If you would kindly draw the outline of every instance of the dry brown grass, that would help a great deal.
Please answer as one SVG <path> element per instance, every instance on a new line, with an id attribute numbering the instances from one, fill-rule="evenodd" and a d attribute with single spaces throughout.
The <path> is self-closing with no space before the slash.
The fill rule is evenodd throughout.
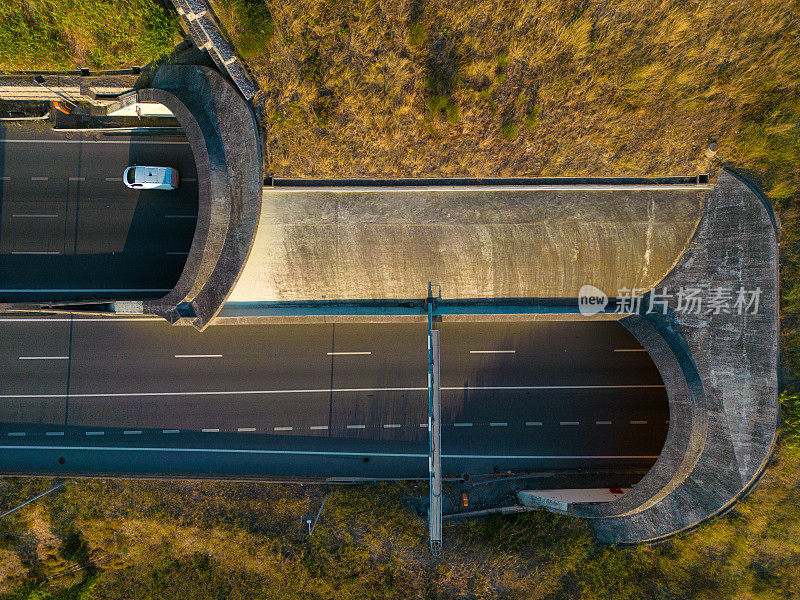
<path id="1" fill-rule="evenodd" d="M 743 160 L 740 136 L 750 123 L 777 118 L 768 135 L 787 134 L 796 115 L 772 115 L 771 106 L 788 103 L 798 110 L 796 84 L 800 76 L 800 17 L 792 2 L 769 0 L 755 4 L 744 0 L 671 2 L 622 0 L 614 3 L 597 0 L 550 1 L 490 0 L 485 2 L 408 0 L 280 1 L 267 2 L 275 30 L 259 52 L 250 47 L 247 62 L 263 89 L 257 101 L 266 135 L 267 171 L 277 175 L 310 176 L 378 175 L 562 175 L 595 174 L 633 175 L 694 173 L 710 137 L 719 140 L 722 159 Z M 444 100 L 451 109 L 439 111 Z"/>
<path id="2" fill-rule="evenodd" d="M 515 518 L 497 517 L 446 526 L 444 557 L 433 560 L 427 551 L 426 526 L 402 503 L 406 494 L 423 492 L 410 486 L 376 485 L 334 489 L 312 538 L 307 535 L 303 517 L 315 514 L 325 491 L 317 487 L 177 482 L 73 481 L 61 492 L 0 522 L 0 557 L 8 557 L 0 584 L 0 599 L 64 597 L 116 599 L 255 598 L 398 599 L 419 598 L 530 599 L 687 598 L 799 598 L 800 590 L 800 454 L 796 437 L 783 441 L 777 459 L 753 494 L 726 516 L 660 546 L 617 549 L 596 546 L 582 521 L 548 513 L 529 513 Z M 48 485 L 46 481 L 6 480 L 0 499 L 0 507 Z"/>

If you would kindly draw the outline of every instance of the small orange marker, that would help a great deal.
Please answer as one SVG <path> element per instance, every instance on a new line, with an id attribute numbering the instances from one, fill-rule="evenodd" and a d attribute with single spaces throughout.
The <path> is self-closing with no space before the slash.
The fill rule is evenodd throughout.
<path id="1" fill-rule="evenodd" d="M 468 498 L 466 493 L 464 492 L 462 492 L 462 507 L 464 508 L 468 508 L 469 506 Z"/>

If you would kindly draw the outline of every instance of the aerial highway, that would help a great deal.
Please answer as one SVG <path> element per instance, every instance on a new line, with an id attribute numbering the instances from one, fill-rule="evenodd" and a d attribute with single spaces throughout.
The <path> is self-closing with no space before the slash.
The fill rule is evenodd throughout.
<path id="1" fill-rule="evenodd" d="M 195 231 L 198 201 L 196 168 L 190 147 L 184 136 L 120 135 L 58 132 L 34 125 L 6 127 L 0 125 L 0 302 L 24 302 L 28 300 L 136 299 L 160 297 L 170 290 L 180 275 Z M 132 164 L 174 166 L 183 176 L 178 191 L 142 191 L 129 189 L 122 184 L 122 171 Z"/>
<path id="2" fill-rule="evenodd" d="M 108 474 L 181 474 L 257 477 L 273 476 L 424 477 L 427 463 L 427 353 L 424 323 L 213 326 L 202 333 L 155 319 L 5 315 L 0 320 L 0 470 Z M 663 383 L 649 356 L 623 327 L 615 322 L 554 323 L 528 322 L 458 323 L 438 323 L 441 332 L 443 463 L 447 475 L 513 470 L 648 468 L 660 454 L 668 426 L 668 405 Z"/>

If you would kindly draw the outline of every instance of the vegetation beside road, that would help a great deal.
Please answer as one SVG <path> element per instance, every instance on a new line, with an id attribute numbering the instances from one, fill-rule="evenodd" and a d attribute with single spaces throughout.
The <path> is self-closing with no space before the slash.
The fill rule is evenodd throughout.
<path id="1" fill-rule="evenodd" d="M 428 555 L 425 523 L 406 508 L 405 497 L 425 492 L 425 486 L 377 485 L 333 488 L 312 537 L 308 535 L 305 517 L 315 517 L 325 491 L 317 486 L 97 480 L 70 480 L 65 489 L 0 520 L 0 600 L 96 598 L 111 600 L 256 598 L 401 599 L 415 598 L 558 599 L 723 598 L 800 598 L 800 415 L 797 398 L 783 400 L 793 405 L 794 420 L 760 486 L 729 515 L 656 547 L 609 548 L 596 545 L 586 526 L 579 520 L 543 512 L 446 525 L 444 556 L 438 561 Z M 0 511 L 47 488 L 51 481 L 8 478 L 0 482 Z"/>
<path id="2" fill-rule="evenodd" d="M 71 70 L 81 67 L 100 69 L 124 68 L 144 65 L 171 51 L 176 42 L 178 30 L 178 17 L 155 0 L 3 0 L 0 4 L 0 47 L 4 48 L 0 56 L 0 70 Z"/>

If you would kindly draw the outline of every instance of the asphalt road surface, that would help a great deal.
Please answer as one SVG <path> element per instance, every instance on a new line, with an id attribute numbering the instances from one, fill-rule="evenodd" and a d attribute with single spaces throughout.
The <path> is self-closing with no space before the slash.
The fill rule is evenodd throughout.
<path id="1" fill-rule="evenodd" d="M 142 299 L 164 296 L 174 285 L 181 273 L 194 234 L 198 203 L 197 174 L 189 142 L 182 136 L 130 136 L 58 133 L 42 125 L 10 126 L 0 125 L 0 302 L 112 299 Z M 176 191 L 130 190 L 121 181 L 123 170 L 133 164 L 177 167 L 183 179 Z"/>
<path id="2" fill-rule="evenodd" d="M 427 365 L 425 324 L 364 324 L 213 326 L 202 333 L 151 319 L 19 317 L 0 317 L 0 472 L 217 475 L 240 476 L 425 477 L 427 470 Z M 441 323 L 443 468 L 447 475 L 513 470 L 649 468 L 661 451 L 668 425 L 668 404 L 662 380 L 648 355 L 621 325 L 611 322 L 559 323 Z"/>

